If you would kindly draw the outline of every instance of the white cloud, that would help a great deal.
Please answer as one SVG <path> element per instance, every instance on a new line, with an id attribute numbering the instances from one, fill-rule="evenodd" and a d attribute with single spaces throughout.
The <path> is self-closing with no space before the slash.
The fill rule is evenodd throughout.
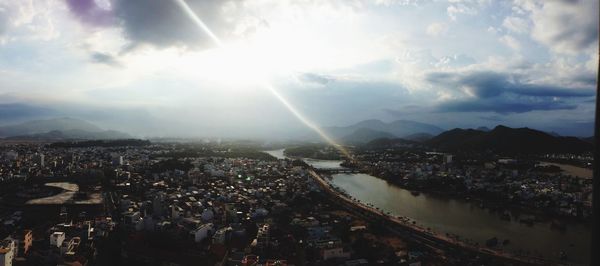
<path id="1" fill-rule="evenodd" d="M 515 2 L 519 8 L 527 12 L 533 24 L 532 31 L 532 37 L 537 41 L 549 47 L 554 51 L 567 54 L 578 54 L 582 49 L 597 48 L 598 36 L 598 0 L 592 0 L 552 1 L 532 0 L 528 1 L 523 0 L 519 0 Z"/>
<path id="2" fill-rule="evenodd" d="M 520 42 L 516 39 L 513 37 L 509 35 L 505 35 L 501 37 L 500 38 L 499 40 L 504 44 L 510 47 L 511 49 L 516 50 L 520 50 L 521 46 Z"/>
<path id="3" fill-rule="evenodd" d="M 462 4 L 454 4 L 456 5 L 451 5 L 447 7 L 447 13 L 450 18 L 455 21 L 457 19 L 458 15 L 462 14 L 473 15 L 477 13 L 477 11 L 473 8 L 469 6 Z"/>
<path id="4" fill-rule="evenodd" d="M 487 32 L 494 34 L 496 34 L 500 32 L 501 30 L 501 29 L 493 27 L 494 26 L 490 26 L 487 28 Z"/>
<path id="5" fill-rule="evenodd" d="M 445 34 L 448 30 L 448 25 L 444 23 L 437 23 L 437 22 L 429 25 L 426 30 L 427 34 L 431 35 L 432 36 L 439 36 Z"/>
<path id="6" fill-rule="evenodd" d="M 503 21 L 502 25 L 509 30 L 516 33 L 524 33 L 528 32 L 529 28 L 528 22 L 525 19 L 517 17 L 506 17 Z"/>
<path id="7" fill-rule="evenodd" d="M 478 14 L 479 10 L 491 4 L 491 0 L 449 0 L 448 2 L 450 3 L 446 10 L 448 15 L 453 21 L 457 20 L 459 15 L 473 15 Z"/>
<path id="8" fill-rule="evenodd" d="M 38 40 L 42 40 L 46 41 L 54 39 L 58 37 L 59 33 L 54 24 L 56 15 L 60 10 L 61 3 L 52 1 L 44 1 L 24 0 L 20 1 L 0 0 L 0 43 L 5 43 L 8 41 L 14 41 L 19 39 Z"/>

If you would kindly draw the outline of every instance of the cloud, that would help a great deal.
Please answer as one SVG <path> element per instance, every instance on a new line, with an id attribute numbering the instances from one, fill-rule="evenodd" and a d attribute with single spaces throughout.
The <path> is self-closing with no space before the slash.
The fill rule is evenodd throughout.
<path id="1" fill-rule="evenodd" d="M 478 98 L 487 98 L 497 96 L 503 93 L 509 86 L 506 76 L 495 72 L 485 72 L 471 73 L 464 75 L 447 72 L 433 72 L 426 75 L 426 80 L 433 84 L 440 86 L 447 86 L 451 89 L 461 91 L 470 96 L 474 96 Z"/>
<path id="2" fill-rule="evenodd" d="M 598 38 L 598 23 L 599 25 L 598 12 L 599 7 L 597 0 L 571 0 L 551 1 L 537 0 L 535 1 L 517 1 L 521 10 L 526 11 L 533 24 L 532 31 L 532 37 L 539 42 L 546 45 L 556 52 L 576 54 L 583 49 L 594 48 L 597 46 Z"/>
<path id="3" fill-rule="evenodd" d="M 426 79 L 431 84 L 460 93 L 454 97 L 444 100 L 437 104 L 436 111 L 441 112 L 494 112 L 503 114 L 510 113 L 523 113 L 538 110 L 573 110 L 579 105 L 564 101 L 570 99 L 591 97 L 595 96 L 595 90 L 588 88 L 574 88 L 543 84 L 526 83 L 521 81 L 522 75 L 488 71 L 472 71 L 470 72 L 434 72 L 427 74 Z"/>
<path id="4" fill-rule="evenodd" d="M 177 46 L 189 48 L 196 48 L 212 44 L 205 33 L 200 29 L 175 1 L 153 0 L 115 0 L 113 3 L 113 10 L 121 25 L 124 31 L 125 36 L 131 41 L 131 46 L 134 47 L 140 44 L 149 44 L 160 48 L 172 46 Z M 209 27 L 219 36 L 227 34 L 221 34 L 229 24 L 227 15 L 224 11 L 226 5 L 231 4 L 227 10 L 231 10 L 235 5 L 235 1 L 207 0 L 188 0 L 186 2 L 190 7 L 203 21 Z"/>
<path id="5" fill-rule="evenodd" d="M 473 15 L 477 13 L 476 10 L 471 7 L 461 4 L 457 5 L 451 5 L 447 7 L 447 13 L 451 20 L 457 20 L 458 15 L 460 14 L 464 14 Z"/>
<path id="6" fill-rule="evenodd" d="M 445 56 L 441 57 L 437 63 L 434 65 L 437 67 L 459 67 L 471 65 L 476 63 L 475 59 L 467 55 L 463 54 L 454 54 L 456 55 L 449 56 Z"/>
<path id="7" fill-rule="evenodd" d="M 513 32 L 518 33 L 524 33 L 528 32 L 529 28 L 528 22 L 525 19 L 517 17 L 511 17 L 513 16 L 509 17 L 506 17 L 503 21 L 502 26 Z"/>
<path id="8" fill-rule="evenodd" d="M 493 98 L 483 100 L 479 99 L 475 100 L 470 99 L 450 101 L 444 102 L 438 105 L 436 111 L 439 112 L 494 112 L 502 114 L 517 113 L 522 113 L 539 110 L 539 111 L 558 110 L 574 110 L 577 106 L 573 104 L 548 100 L 544 100 L 518 99 Z"/>
<path id="9" fill-rule="evenodd" d="M 330 82 L 335 80 L 334 78 L 328 77 L 326 76 L 313 73 L 305 73 L 301 75 L 300 74 L 299 79 L 302 81 L 310 83 L 316 83 L 321 85 L 325 85 Z"/>
<path id="10" fill-rule="evenodd" d="M 8 27 L 8 10 L 5 8 L 1 6 L 0 7 L 0 36 L 2 36 L 4 34 Z"/>
<path id="11" fill-rule="evenodd" d="M 76 16 L 79 20 L 87 24 L 95 26 L 106 26 L 110 25 L 114 23 L 114 17 L 112 13 L 109 9 L 101 7 L 95 0 L 67 0 L 66 2 L 72 14 Z"/>
<path id="12" fill-rule="evenodd" d="M 451 20 L 457 20 L 458 16 L 463 14 L 466 15 L 473 15 L 477 14 L 480 9 L 490 4 L 492 1 L 482 0 L 449 0 L 448 2 L 450 3 L 447 8 L 447 13 Z"/>
<path id="13" fill-rule="evenodd" d="M 443 23 L 437 23 L 437 22 L 429 25 L 426 30 L 427 34 L 431 35 L 432 36 L 438 36 L 442 35 L 446 33 L 448 29 L 448 25 Z"/>
<path id="14" fill-rule="evenodd" d="M 93 52 L 91 55 L 91 61 L 95 63 L 105 64 L 111 66 L 115 67 L 119 67 L 123 65 L 113 56 L 109 54 L 98 52 Z"/>
<path id="15" fill-rule="evenodd" d="M 55 18 L 53 17 L 59 8 L 60 3 L 53 1 L 4 1 L 0 0 L 0 44 L 4 44 L 8 41 L 14 42 L 20 40 L 42 40 L 47 41 L 57 38 L 59 34 L 55 27 Z"/>
<path id="16" fill-rule="evenodd" d="M 514 50 L 519 50 L 521 49 L 521 45 L 519 41 L 513 37 L 509 35 L 505 35 L 499 38 L 500 42 L 501 42 L 509 47 Z"/>
<path id="17" fill-rule="evenodd" d="M 543 84 L 533 84 L 521 82 L 521 76 L 491 71 L 474 71 L 465 73 L 449 72 L 431 72 L 426 75 L 426 80 L 431 83 L 437 86 L 443 86 L 450 89 L 461 92 L 469 96 L 481 99 L 495 97 L 505 94 L 513 94 L 523 96 L 550 97 L 591 97 L 595 95 L 595 91 L 590 88 L 575 88 L 565 87 Z"/>

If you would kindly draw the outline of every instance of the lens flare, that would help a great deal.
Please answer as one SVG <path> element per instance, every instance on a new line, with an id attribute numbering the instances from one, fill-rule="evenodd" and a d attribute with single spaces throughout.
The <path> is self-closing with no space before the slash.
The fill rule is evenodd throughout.
<path id="1" fill-rule="evenodd" d="M 273 85 L 268 82 L 264 81 L 263 86 L 269 90 L 299 121 L 318 134 L 321 138 L 341 152 L 345 156 L 350 159 L 352 158 L 348 150 L 341 145 L 337 143 L 321 129 L 302 114 L 282 95 L 278 91 Z M 175 1 L 201 30 L 205 32 L 218 47 L 223 47 L 221 40 L 212 31 L 195 13 L 184 0 L 175 0 Z"/>

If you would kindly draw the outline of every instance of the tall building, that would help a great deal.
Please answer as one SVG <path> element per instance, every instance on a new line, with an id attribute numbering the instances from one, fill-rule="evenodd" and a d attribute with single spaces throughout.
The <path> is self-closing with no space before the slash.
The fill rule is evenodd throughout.
<path id="1" fill-rule="evenodd" d="M 112 164 L 115 166 L 119 166 L 123 165 L 124 161 L 123 163 L 123 156 L 122 156 L 118 154 L 112 154 Z"/>
<path id="2" fill-rule="evenodd" d="M 45 165 L 45 158 L 44 154 L 40 153 L 37 153 L 34 158 L 34 160 L 39 166 L 44 167 Z"/>

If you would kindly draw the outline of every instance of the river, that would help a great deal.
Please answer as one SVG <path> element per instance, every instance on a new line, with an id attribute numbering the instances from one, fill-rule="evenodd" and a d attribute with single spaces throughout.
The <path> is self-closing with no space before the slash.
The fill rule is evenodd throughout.
<path id="1" fill-rule="evenodd" d="M 528 251 L 546 258 L 557 259 L 561 250 L 567 253 L 569 262 L 580 264 L 589 263 L 591 225 L 580 223 L 567 223 L 567 230 L 562 232 L 551 228 L 549 223 L 536 223 L 532 226 L 525 225 L 514 219 L 510 221 L 500 219 L 499 214 L 480 208 L 478 203 L 421 193 L 417 196 L 413 195 L 408 191 L 379 178 L 365 174 L 335 174 L 330 181 L 333 185 L 342 189 L 350 195 L 364 203 L 370 204 L 394 215 L 408 217 L 424 227 L 429 227 L 440 233 L 449 233 L 458 235 L 463 239 L 469 239 L 484 245 L 485 241 L 493 237 L 497 237 L 501 243 L 506 239 L 510 240 L 509 244 L 503 248 L 515 252 L 521 250 Z M 327 168 L 340 167 L 341 161 L 336 161 L 305 159 L 306 162 L 316 168 Z M 275 157 L 284 158 L 283 150 L 267 152 Z"/>

